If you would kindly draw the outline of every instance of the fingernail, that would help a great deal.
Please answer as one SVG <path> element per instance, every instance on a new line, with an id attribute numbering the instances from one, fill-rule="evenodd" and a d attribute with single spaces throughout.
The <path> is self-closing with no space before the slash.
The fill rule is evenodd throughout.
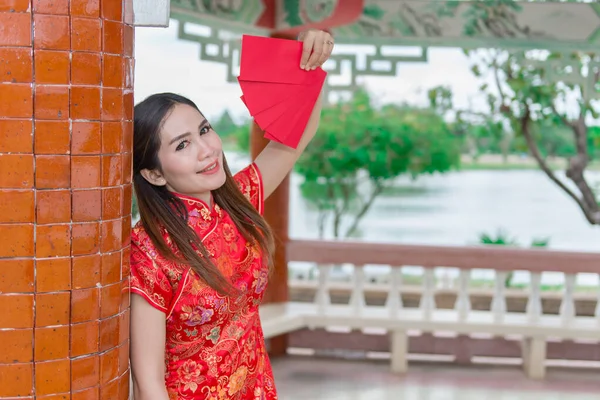
<path id="1" fill-rule="evenodd" d="M 300 68 L 303 69 L 305 69 L 305 64 L 301 64 Z"/>

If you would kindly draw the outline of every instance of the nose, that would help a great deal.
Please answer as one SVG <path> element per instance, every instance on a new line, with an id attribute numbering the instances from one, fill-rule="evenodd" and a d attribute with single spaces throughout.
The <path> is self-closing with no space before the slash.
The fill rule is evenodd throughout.
<path id="1" fill-rule="evenodd" d="M 213 152 L 213 149 L 208 142 L 202 139 L 199 140 L 198 154 L 198 158 L 199 160 L 203 160 L 211 156 Z"/>

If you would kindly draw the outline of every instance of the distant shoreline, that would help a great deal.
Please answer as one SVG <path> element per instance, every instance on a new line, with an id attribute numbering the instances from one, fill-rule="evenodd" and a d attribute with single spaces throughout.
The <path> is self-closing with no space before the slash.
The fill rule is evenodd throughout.
<path id="1" fill-rule="evenodd" d="M 486 154 L 479 157 L 476 162 L 470 155 L 461 155 L 461 164 L 458 171 L 473 170 L 535 170 L 539 169 L 537 162 L 531 157 L 527 155 L 522 156 L 514 155 L 509 155 L 505 161 L 501 155 L 491 154 Z M 564 158 L 553 158 L 549 160 L 549 164 L 552 170 L 566 170 L 568 160 Z M 600 161 L 592 161 L 586 170 L 593 171 L 600 171 Z"/>

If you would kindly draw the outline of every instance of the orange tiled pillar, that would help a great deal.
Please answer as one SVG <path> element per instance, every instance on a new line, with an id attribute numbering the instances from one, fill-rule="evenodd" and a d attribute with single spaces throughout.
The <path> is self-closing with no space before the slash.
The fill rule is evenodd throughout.
<path id="1" fill-rule="evenodd" d="M 128 270 L 131 197 L 131 166 L 133 91 L 133 27 L 123 22 L 124 0 L 0 0 L 0 398 L 73 399 L 128 399 L 128 353 L 129 321 Z"/>

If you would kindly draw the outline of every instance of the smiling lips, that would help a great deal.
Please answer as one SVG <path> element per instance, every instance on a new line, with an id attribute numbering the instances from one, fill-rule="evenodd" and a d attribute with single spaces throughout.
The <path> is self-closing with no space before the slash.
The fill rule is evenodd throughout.
<path id="1" fill-rule="evenodd" d="M 218 172 L 219 168 L 219 164 L 218 161 L 215 161 L 206 168 L 198 172 L 198 174 L 210 175 L 215 173 Z"/>

